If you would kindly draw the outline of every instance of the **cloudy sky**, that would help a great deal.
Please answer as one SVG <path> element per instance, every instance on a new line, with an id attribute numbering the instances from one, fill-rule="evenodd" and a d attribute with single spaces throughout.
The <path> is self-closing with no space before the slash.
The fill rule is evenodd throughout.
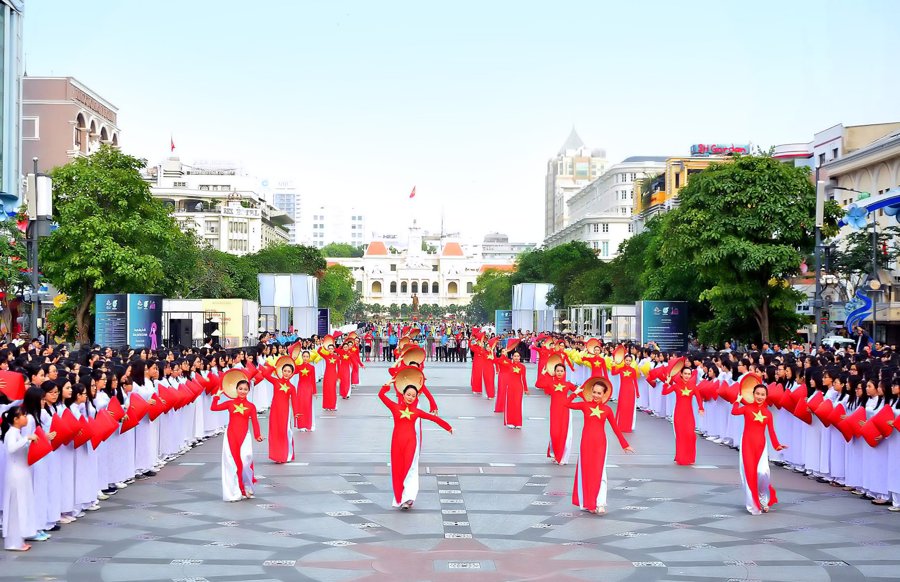
<path id="1" fill-rule="evenodd" d="M 543 183 L 547 160 L 557 151 L 574 125 L 588 146 L 605 148 L 612 163 L 631 155 L 682 155 L 696 142 L 751 142 L 762 146 L 810 140 L 814 132 L 831 126 L 900 121 L 900 78 L 898 74 L 900 2 L 819 0 L 695 3 L 662 1 L 476 2 L 354 2 L 187 0 L 44 0 L 26 3 L 24 42 L 29 76 L 73 76 L 119 107 L 122 149 L 155 162 L 167 155 L 171 134 L 182 159 L 236 159 L 248 172 L 270 179 L 293 178 L 306 194 L 368 209 L 371 228 L 400 230 L 412 214 L 426 227 L 437 228 L 443 211 L 448 228 L 474 237 L 493 230 L 508 232 L 517 241 L 543 238 Z M 407 197 L 414 184 L 418 195 L 412 204 Z"/>

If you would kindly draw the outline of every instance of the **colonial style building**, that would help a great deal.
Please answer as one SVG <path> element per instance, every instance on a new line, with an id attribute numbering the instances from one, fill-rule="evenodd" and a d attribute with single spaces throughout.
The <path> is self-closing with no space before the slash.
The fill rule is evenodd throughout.
<path id="1" fill-rule="evenodd" d="M 606 172 L 606 152 L 602 149 L 593 149 L 586 146 L 573 127 L 572 131 L 556 156 L 548 161 L 545 182 L 545 238 L 549 238 L 570 224 L 568 201 L 573 195 Z"/>

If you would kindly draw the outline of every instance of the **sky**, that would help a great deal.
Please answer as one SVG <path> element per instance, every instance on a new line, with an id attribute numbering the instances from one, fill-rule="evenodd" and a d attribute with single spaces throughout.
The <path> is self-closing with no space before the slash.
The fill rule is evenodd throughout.
<path id="1" fill-rule="evenodd" d="M 599 2 L 595 1 L 315 2 L 307 0 L 30 0 L 26 4 L 23 44 L 29 76 L 73 76 L 119 108 L 122 150 L 155 163 L 169 155 L 170 135 L 182 160 L 234 160 L 249 173 L 271 180 L 292 179 L 305 195 L 366 210 L 371 230 L 402 232 L 412 217 L 423 227 L 437 230 L 444 215 L 445 230 L 473 238 L 499 230 L 518 242 L 542 240 L 544 179 L 548 159 L 553 158 L 574 125 L 587 146 L 605 148 L 611 164 L 633 155 L 685 155 L 692 143 L 751 143 L 762 146 L 811 140 L 814 132 L 833 126 L 900 121 L 899 35 L 900 2 L 821 0 L 689 3 L 666 1 Z"/>

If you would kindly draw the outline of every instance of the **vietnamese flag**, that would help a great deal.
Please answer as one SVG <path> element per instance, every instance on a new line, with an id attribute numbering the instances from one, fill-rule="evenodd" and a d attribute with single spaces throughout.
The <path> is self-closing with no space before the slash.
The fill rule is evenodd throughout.
<path id="1" fill-rule="evenodd" d="M 18 372 L 6 371 L 0 371 L 0 391 L 8 397 L 12 401 L 23 400 L 25 392 L 24 376 Z"/>
<path id="2" fill-rule="evenodd" d="M 38 439 L 30 443 L 27 455 L 27 459 L 29 466 L 34 464 L 49 454 L 54 449 L 45 432 L 38 426 L 34 433 L 37 438 Z"/>

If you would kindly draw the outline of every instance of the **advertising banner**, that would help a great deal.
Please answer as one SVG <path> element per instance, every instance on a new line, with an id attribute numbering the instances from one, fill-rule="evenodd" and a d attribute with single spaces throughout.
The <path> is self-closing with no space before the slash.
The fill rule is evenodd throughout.
<path id="1" fill-rule="evenodd" d="M 244 333 L 243 310 L 242 299 L 202 299 L 202 308 L 206 317 L 219 318 L 219 336 L 215 341 L 226 348 L 241 346 Z"/>
<path id="2" fill-rule="evenodd" d="M 638 328 L 640 332 L 639 343 L 655 342 L 661 351 L 686 351 L 688 346 L 688 302 L 676 301 L 641 301 L 637 305 Z"/>
<path id="3" fill-rule="evenodd" d="M 317 336 L 322 337 L 330 333 L 330 310 L 327 308 L 318 308 L 317 327 Z"/>
<path id="4" fill-rule="evenodd" d="M 162 295 L 134 294 L 129 294 L 127 302 L 128 306 L 127 318 L 128 322 L 128 344 L 134 349 L 146 348 L 152 350 L 159 349 L 162 326 Z"/>
<path id="5" fill-rule="evenodd" d="M 495 333 L 499 335 L 506 333 L 512 330 L 512 310 L 495 310 Z"/>
<path id="6" fill-rule="evenodd" d="M 97 294 L 95 300 L 95 343 L 105 346 L 120 348 L 128 343 L 127 300 L 127 294 Z"/>

